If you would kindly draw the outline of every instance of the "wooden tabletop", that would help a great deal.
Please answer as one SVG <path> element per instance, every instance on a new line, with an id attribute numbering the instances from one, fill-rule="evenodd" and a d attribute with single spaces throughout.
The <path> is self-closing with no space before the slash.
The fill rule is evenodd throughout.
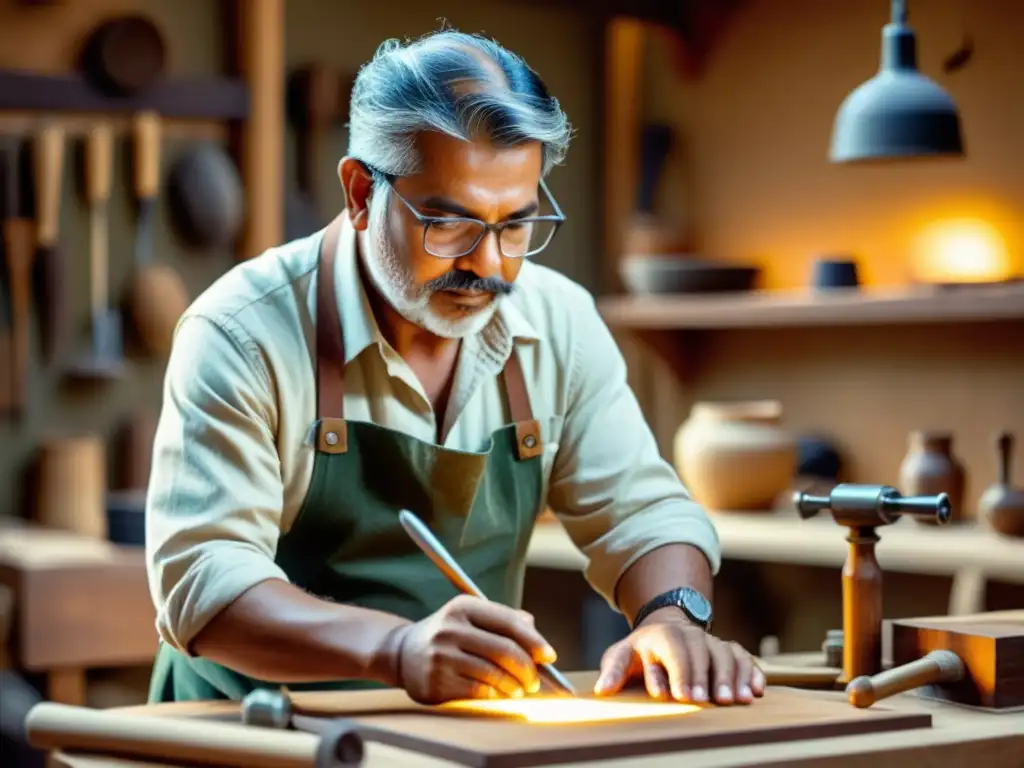
<path id="1" fill-rule="evenodd" d="M 926 712 L 932 715 L 933 728 L 807 740 L 794 742 L 690 751 L 641 757 L 593 761 L 584 764 L 604 768 L 652 768 L 663 765 L 670 755 L 691 768 L 732 768 L 779 765 L 803 768 L 905 768 L 909 765 L 941 764 L 946 768 L 983 765 L 987 768 L 1020 768 L 1024 747 L 1024 711 L 997 713 L 976 710 L 925 699 L 911 693 L 885 700 L 884 706 L 906 712 Z M 368 768 L 440 768 L 457 764 L 379 744 L 368 743 L 364 765 Z M 106 757 L 55 753 L 51 765 L 58 768 L 181 768 L 167 764 L 121 760 Z M 119 711 L 181 717 L 193 715 L 237 712 L 237 704 L 225 702 L 200 702 L 129 708 Z M 843 694 L 837 692 L 805 691 L 805 695 L 842 700 Z"/>

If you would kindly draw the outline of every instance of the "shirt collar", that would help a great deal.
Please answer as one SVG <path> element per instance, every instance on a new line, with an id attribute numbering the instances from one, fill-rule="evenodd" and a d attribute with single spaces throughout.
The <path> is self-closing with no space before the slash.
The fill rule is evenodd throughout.
<path id="1" fill-rule="evenodd" d="M 357 234 L 347 215 L 342 215 L 335 262 L 335 285 L 347 364 L 372 344 L 384 350 L 385 342 L 371 308 L 358 265 Z M 481 341 L 502 359 L 507 358 L 515 341 L 519 339 L 537 341 L 540 337 L 535 328 L 517 305 L 513 294 L 501 302 L 491 321 L 481 332 Z"/>

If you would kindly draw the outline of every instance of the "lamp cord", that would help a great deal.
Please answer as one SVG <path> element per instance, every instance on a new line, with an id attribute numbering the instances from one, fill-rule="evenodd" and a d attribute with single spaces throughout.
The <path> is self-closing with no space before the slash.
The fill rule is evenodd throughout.
<path id="1" fill-rule="evenodd" d="M 891 23 L 903 25 L 907 23 L 908 16 L 906 0 L 892 0 L 891 7 Z"/>

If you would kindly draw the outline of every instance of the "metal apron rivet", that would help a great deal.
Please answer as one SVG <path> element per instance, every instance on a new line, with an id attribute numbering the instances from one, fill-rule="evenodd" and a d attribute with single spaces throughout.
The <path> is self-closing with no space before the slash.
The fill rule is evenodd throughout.
<path id="1" fill-rule="evenodd" d="M 534 435 L 531 434 L 524 437 L 523 444 L 526 448 L 531 449 L 536 445 L 537 441 Z"/>
<path id="2" fill-rule="evenodd" d="M 328 445 L 335 446 L 338 442 L 338 434 L 332 431 L 326 433 L 325 437 L 325 441 Z"/>

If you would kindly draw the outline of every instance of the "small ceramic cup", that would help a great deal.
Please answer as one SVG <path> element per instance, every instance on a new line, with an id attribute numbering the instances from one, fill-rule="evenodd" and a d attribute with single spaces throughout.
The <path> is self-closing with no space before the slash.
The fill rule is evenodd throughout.
<path id="1" fill-rule="evenodd" d="M 825 290 L 839 288 L 854 288 L 860 286 L 856 261 L 849 259 L 839 259 L 823 258 L 815 261 L 812 278 L 812 284 L 816 290 Z"/>

